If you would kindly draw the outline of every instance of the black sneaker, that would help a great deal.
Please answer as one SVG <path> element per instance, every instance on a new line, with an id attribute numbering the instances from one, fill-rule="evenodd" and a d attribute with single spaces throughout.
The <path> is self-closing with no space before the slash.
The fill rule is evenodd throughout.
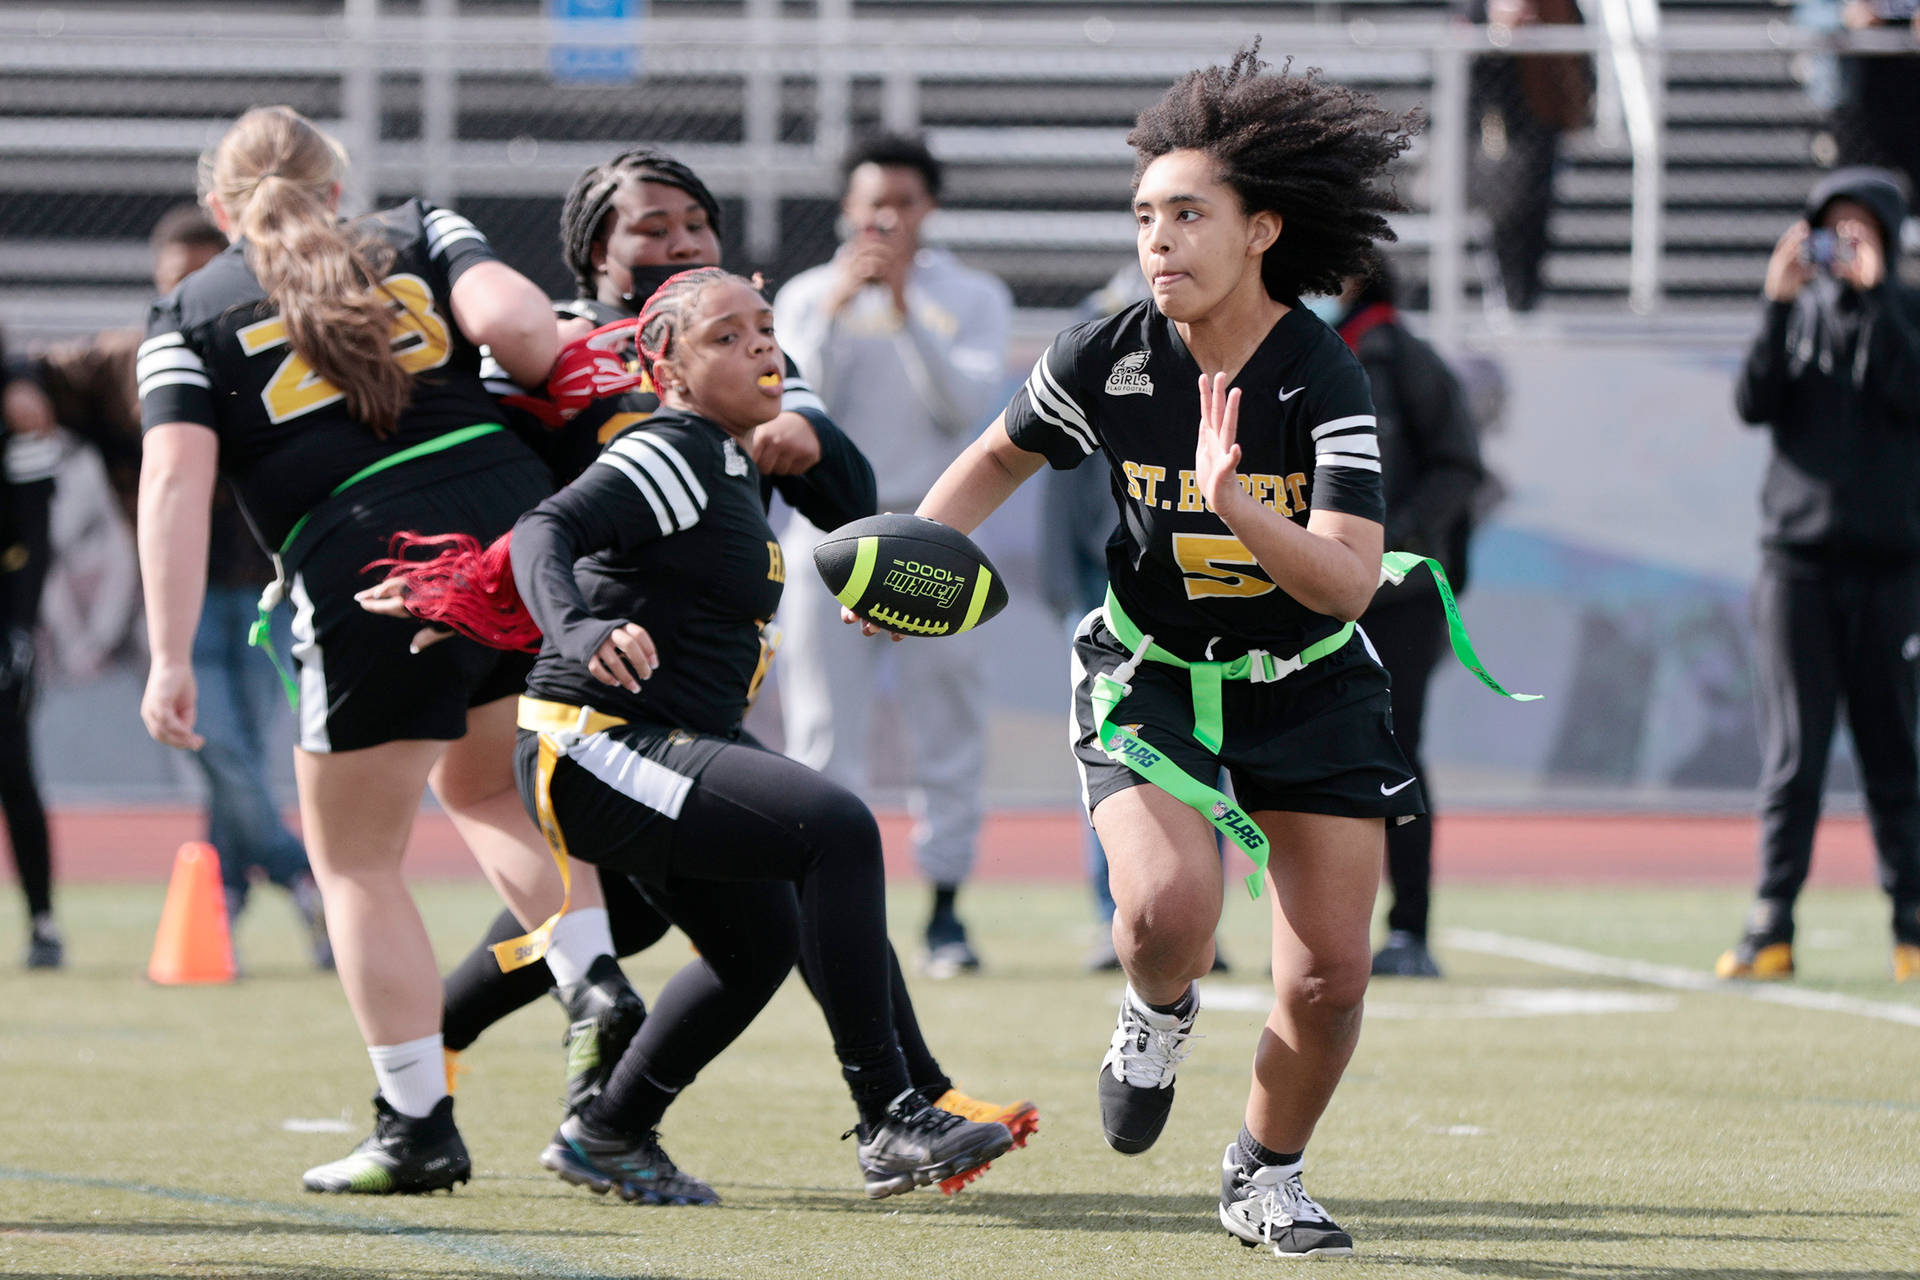
<path id="1" fill-rule="evenodd" d="M 32 970 L 54 970 L 64 967 L 64 943 L 57 926 L 49 919 L 36 919 L 31 926 L 25 958 L 25 968 Z"/>
<path id="2" fill-rule="evenodd" d="M 975 1122 L 927 1104 L 921 1094 L 909 1089 L 890 1102 L 885 1122 L 870 1130 L 863 1125 L 842 1137 L 858 1134 L 858 1159 L 869 1198 L 882 1198 L 955 1177 L 980 1166 L 1011 1149 L 1014 1139 L 1007 1126 L 997 1122 Z"/>
<path id="3" fill-rule="evenodd" d="M 554 995 L 568 1011 L 569 1025 L 562 1042 L 567 1051 L 566 1115 L 575 1116 L 604 1091 L 614 1068 L 646 1018 L 645 1003 L 629 984 L 613 956 L 598 956 L 580 982 L 566 988 L 555 988 Z"/>
<path id="4" fill-rule="evenodd" d="M 1260 1166 L 1250 1171 L 1240 1165 L 1237 1143 L 1228 1144 L 1221 1168 L 1222 1193 L 1218 1211 L 1221 1225 L 1246 1247 L 1269 1246 L 1278 1257 L 1350 1256 L 1353 1252 L 1353 1241 L 1303 1189 L 1299 1167 Z"/>
<path id="5" fill-rule="evenodd" d="M 581 1116 L 568 1116 L 540 1157 L 540 1163 L 570 1184 L 583 1186 L 601 1195 L 613 1190 L 627 1203 L 688 1206 L 719 1204 L 720 1197 L 709 1184 L 678 1169 L 652 1132 L 637 1136 L 604 1133 L 589 1126 Z"/>
<path id="6" fill-rule="evenodd" d="M 453 1098 L 443 1098 L 427 1117 L 413 1118 L 396 1112 L 381 1095 L 375 1095 L 376 1124 L 373 1133 L 345 1158 L 307 1170 L 302 1181 L 308 1191 L 345 1194 L 415 1194 L 447 1189 L 470 1180 L 472 1162 L 452 1119 Z"/>
<path id="7" fill-rule="evenodd" d="M 929 922 L 925 934 L 925 949 L 920 968 L 924 976 L 937 980 L 944 980 L 979 971 L 982 962 L 970 944 L 964 924 L 956 917 L 950 916 Z"/>
<path id="8" fill-rule="evenodd" d="M 1442 974 L 1423 937 L 1405 930 L 1394 930 L 1389 933 L 1386 943 L 1372 958 L 1371 975 L 1378 976 L 1440 978 Z"/>
<path id="9" fill-rule="evenodd" d="M 1139 1154 L 1150 1148 L 1159 1136 L 1172 1106 L 1176 1068 L 1191 1052 L 1192 1029 L 1199 1009 L 1198 988 L 1190 988 L 1190 1007 L 1185 1015 L 1155 1013 L 1141 1002 L 1128 985 L 1115 1031 L 1099 1072 L 1099 1096 L 1104 1136 L 1109 1146 L 1125 1155 Z"/>

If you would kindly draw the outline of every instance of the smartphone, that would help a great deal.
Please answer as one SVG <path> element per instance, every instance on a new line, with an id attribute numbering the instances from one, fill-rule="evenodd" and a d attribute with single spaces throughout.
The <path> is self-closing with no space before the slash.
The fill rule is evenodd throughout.
<path id="1" fill-rule="evenodd" d="M 1838 237 L 1835 231 L 1823 228 L 1811 231 L 1803 245 L 1802 260 L 1821 272 L 1831 272 L 1836 264 L 1845 264 L 1851 256 L 1847 246 Z"/>

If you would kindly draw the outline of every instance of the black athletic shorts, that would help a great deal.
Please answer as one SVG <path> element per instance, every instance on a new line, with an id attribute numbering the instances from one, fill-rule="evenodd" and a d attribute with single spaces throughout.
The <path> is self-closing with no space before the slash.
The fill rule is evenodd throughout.
<path id="1" fill-rule="evenodd" d="M 643 881 L 659 882 L 673 875 L 682 844 L 705 844 L 712 833 L 694 833 L 696 839 L 687 841 L 681 812 L 706 766 L 728 745 L 746 745 L 763 750 L 751 737 L 722 738 L 646 722 L 632 722 L 582 737 L 557 764 L 551 786 L 552 803 L 572 855 Z M 523 728 L 519 732 L 515 757 L 516 777 L 530 816 L 539 823 L 535 805 L 540 735 Z"/>
<path id="2" fill-rule="evenodd" d="M 368 564 L 387 555 L 394 532 L 470 532 L 484 544 L 503 533 L 552 491 L 545 468 L 528 454 L 526 461 L 467 471 L 367 503 L 333 521 L 308 545 L 296 545 L 297 565 L 289 565 L 288 599 L 293 608 L 293 656 L 299 688 L 298 745 L 312 752 L 348 751 L 400 740 L 455 740 L 465 735 L 467 709 L 521 693 L 535 655 L 493 649 L 458 636 L 413 653 L 408 648 L 419 623 L 369 614 L 354 601 L 352 594 L 379 581 L 380 572 L 363 572 Z"/>
<path id="3" fill-rule="evenodd" d="M 1222 685 L 1223 748 L 1216 756 L 1193 737 L 1194 709 L 1188 672 L 1166 664 L 1144 660 L 1131 681 L 1132 690 L 1112 713 L 1112 723 L 1132 727 L 1142 739 L 1196 779 L 1211 786 L 1224 766 L 1240 807 L 1251 813 L 1268 810 L 1403 820 L 1426 812 L 1422 789 L 1393 734 L 1389 677 L 1359 628 L 1345 647 L 1276 682 L 1225 681 Z M 1129 657 L 1096 610 L 1077 629 L 1073 647 L 1073 749 L 1089 816 L 1104 798 L 1147 781 L 1132 770 L 1109 759 L 1097 744 L 1097 721 L 1090 701 L 1094 673 L 1110 673 Z"/>

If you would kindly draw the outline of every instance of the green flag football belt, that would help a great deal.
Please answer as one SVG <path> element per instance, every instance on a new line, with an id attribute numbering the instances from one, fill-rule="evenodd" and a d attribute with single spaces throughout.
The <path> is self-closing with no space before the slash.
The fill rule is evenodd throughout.
<path id="1" fill-rule="evenodd" d="M 298 710 L 298 687 L 291 673 L 272 644 L 270 614 L 285 597 L 288 581 L 285 564 L 296 541 L 312 519 L 314 512 L 310 511 L 297 520 L 282 542 L 279 550 L 271 555 L 275 576 L 263 591 L 258 602 L 257 617 L 248 629 L 248 644 L 263 650 L 273 665 L 292 708 Z M 329 500 L 355 485 L 397 465 L 453 448 L 477 438 L 506 430 L 500 423 L 481 423 L 457 429 L 400 450 L 355 472 L 329 492 Z"/>
<path id="2" fill-rule="evenodd" d="M 1193 738 L 1211 752 L 1220 753 L 1224 737 L 1221 696 L 1222 682 L 1276 683 L 1348 645 L 1357 626 L 1351 621 L 1289 658 L 1256 649 L 1233 660 L 1189 662 L 1159 646 L 1126 615 L 1109 587 L 1102 611 L 1106 625 L 1130 656 L 1111 673 L 1095 673 L 1091 693 L 1099 744 L 1105 755 L 1195 810 L 1254 862 L 1256 870 L 1245 878 L 1250 897 L 1260 897 L 1269 855 L 1269 842 L 1256 823 L 1221 791 L 1194 777 L 1143 740 L 1134 729 L 1113 723 L 1113 713 L 1132 688 L 1130 681 L 1145 660 L 1187 671 L 1194 710 Z M 1539 695 L 1508 693 L 1482 666 L 1464 626 L 1445 572 L 1435 560 L 1405 552 L 1389 552 L 1382 557 L 1381 578 L 1397 585 L 1418 565 L 1428 565 L 1445 610 L 1452 647 L 1458 660 L 1492 691 L 1517 701 L 1535 701 Z"/>

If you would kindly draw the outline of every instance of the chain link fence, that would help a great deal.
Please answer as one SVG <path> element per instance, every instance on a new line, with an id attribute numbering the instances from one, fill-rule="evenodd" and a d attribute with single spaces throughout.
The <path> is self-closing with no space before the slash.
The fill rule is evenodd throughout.
<path id="1" fill-rule="evenodd" d="M 134 7 L 83 4 L 0 10 L 0 323 L 32 335 L 79 331 L 136 317 L 145 301 L 146 233 L 167 207 L 193 197 L 195 157 L 248 105 L 284 101 L 316 118 L 350 146 L 362 207 L 418 192 L 458 206 L 486 230 L 506 259 L 556 293 L 571 287 L 556 250 L 560 200 L 579 170 L 637 142 L 663 146 L 694 165 L 721 196 L 728 260 L 782 279 L 833 251 L 839 156 L 853 137 L 883 128 L 922 133 L 950 169 L 946 201 L 929 234 L 1009 281 L 1022 308 L 1047 317 L 1071 307 L 1132 257 L 1125 133 L 1135 115 L 1185 69 L 1223 59 L 1259 29 L 1267 51 L 1427 113 L 1428 129 L 1396 178 L 1413 211 L 1398 222 L 1400 276 L 1444 331 L 1509 308 L 1580 315 L 1749 306 L 1771 245 L 1822 168 L 1855 161 L 1920 166 L 1920 61 L 1898 22 L 1860 36 L 1790 21 L 1788 9 L 1765 3 L 1530 0 L 1547 23 L 1500 26 L 1501 2 L 1456 10 L 1432 0 L 1352 0 L 1344 4 L 949 4 L 931 0 L 288 0 L 273 5 L 151 2 Z M 600 21 L 559 21 L 561 12 L 602 14 Z"/>

